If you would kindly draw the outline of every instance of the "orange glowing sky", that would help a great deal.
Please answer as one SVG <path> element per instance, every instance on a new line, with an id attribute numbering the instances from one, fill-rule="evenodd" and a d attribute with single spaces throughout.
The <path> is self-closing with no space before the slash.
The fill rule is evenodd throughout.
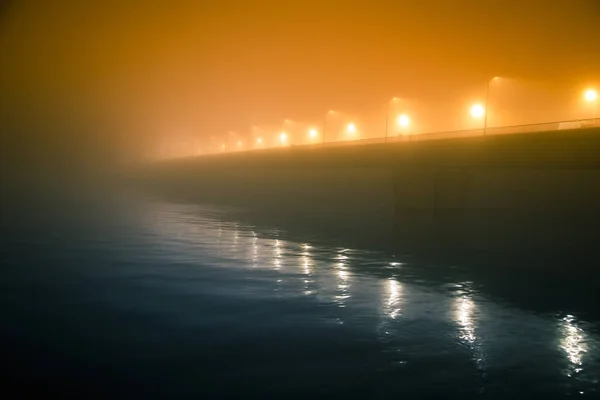
<path id="1" fill-rule="evenodd" d="M 503 75 L 532 79 L 589 81 L 600 71 L 600 54 L 595 49 L 600 38 L 600 8 L 595 0 L 369 0 L 308 0 L 262 1 L 258 0 L 140 1 L 105 0 L 71 1 L 30 0 L 9 2 L 0 15 L 0 56 L 2 60 L 0 82 L 2 115 L 31 123 L 31 119 L 76 120 L 78 128 L 93 126 L 123 148 L 134 149 L 165 135 L 206 135 L 263 123 L 275 123 L 285 117 L 312 119 L 330 107 L 356 112 L 400 93 L 425 98 L 452 93 L 459 86 L 484 81 L 488 76 Z"/>

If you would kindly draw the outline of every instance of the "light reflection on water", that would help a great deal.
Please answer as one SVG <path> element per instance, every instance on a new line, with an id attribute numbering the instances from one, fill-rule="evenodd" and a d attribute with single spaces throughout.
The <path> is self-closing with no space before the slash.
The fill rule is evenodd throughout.
<path id="1" fill-rule="evenodd" d="M 561 327 L 562 337 L 560 341 L 560 346 L 565 353 L 571 365 L 569 369 L 568 375 L 571 376 L 582 371 L 583 363 L 583 359 L 587 350 L 585 332 L 576 323 L 572 315 L 567 315 L 561 322 Z"/>
<path id="2" fill-rule="evenodd" d="M 252 265 L 254 268 L 258 267 L 259 254 L 258 251 L 258 237 L 256 233 L 257 232 L 252 231 Z"/>
<path id="3" fill-rule="evenodd" d="M 458 339 L 470 349 L 472 359 L 477 369 L 482 372 L 485 368 L 486 361 L 484 353 L 485 350 L 482 345 L 481 341 L 477 336 L 476 323 L 477 325 L 480 309 L 474 300 L 468 295 L 463 294 L 456 297 L 456 321 L 458 325 Z M 464 283 L 459 286 L 468 286 L 468 283 Z"/>
<path id="4" fill-rule="evenodd" d="M 340 250 L 336 257 L 336 261 L 335 266 L 337 273 L 338 280 L 337 289 L 337 293 L 335 297 L 335 300 L 338 305 L 343 308 L 346 307 L 347 300 L 351 297 L 350 290 L 350 275 L 349 266 L 347 265 L 348 257 L 345 253 L 347 252 L 347 248 L 342 250 Z"/>
<path id="5" fill-rule="evenodd" d="M 305 243 L 306 244 L 302 244 L 302 251 L 300 259 L 302 270 L 303 275 L 304 273 L 304 294 L 308 295 L 315 294 L 310 288 L 310 284 L 312 283 L 311 276 L 311 270 L 313 263 L 310 252 L 311 246 Z"/>
<path id="6" fill-rule="evenodd" d="M 401 294 L 402 287 L 400 283 L 393 278 L 389 278 L 388 282 L 389 298 L 387 304 L 387 311 L 389 315 L 392 319 L 396 319 L 401 313 L 401 308 L 400 304 Z"/>
<path id="7" fill-rule="evenodd" d="M 265 285 L 287 297 L 293 298 L 300 295 L 307 300 L 319 302 L 320 307 L 311 310 L 318 318 L 344 322 L 344 326 L 352 325 L 358 331 L 371 331 L 380 342 L 382 354 L 394 354 L 393 359 L 414 360 L 420 351 L 423 358 L 434 357 L 427 349 L 442 349 L 458 359 L 468 352 L 468 362 L 477 370 L 486 373 L 486 379 L 493 379 L 494 373 L 503 376 L 503 370 L 495 371 L 494 359 L 487 359 L 487 353 L 503 354 L 502 365 L 529 365 L 533 369 L 555 368 L 563 373 L 564 369 L 559 365 L 541 365 L 527 355 L 530 350 L 544 348 L 549 343 L 559 343 L 544 351 L 550 359 L 557 357 L 570 366 L 563 375 L 570 380 L 586 369 L 600 374 L 596 344 L 592 356 L 590 343 L 598 343 L 598 337 L 577 323 L 574 316 L 569 315 L 558 322 L 551 316 L 528 315 L 486 297 L 471 287 L 471 282 L 445 282 L 453 290 L 433 289 L 429 282 L 419 277 L 419 271 L 400 260 L 393 261 L 381 254 L 344 248 L 337 248 L 315 243 L 287 241 L 281 232 L 260 232 L 252 227 L 220 221 L 218 212 L 180 205 L 175 212 L 170 204 L 170 211 L 154 210 L 151 214 L 159 220 L 151 226 L 160 241 L 172 245 L 175 252 L 187 254 L 189 258 L 221 257 L 220 266 L 231 264 L 240 275 L 257 274 L 262 271 L 271 273 Z M 523 318 L 529 325 L 541 328 L 535 334 L 523 330 Z M 508 332 L 518 332 L 519 336 L 516 343 Z M 409 368 L 412 362 L 402 361 Z M 546 371 L 550 377 L 554 371 Z"/>
<path id="8" fill-rule="evenodd" d="M 279 239 L 275 239 L 273 243 L 274 254 L 273 257 L 273 263 L 276 270 L 280 269 L 282 265 L 282 245 Z"/>
<path id="9" fill-rule="evenodd" d="M 459 336 L 460 338 L 470 345 L 474 344 L 476 340 L 473 316 L 473 310 L 475 306 L 473 301 L 469 297 L 464 296 L 460 297 L 457 297 L 457 321 L 460 327 Z"/>

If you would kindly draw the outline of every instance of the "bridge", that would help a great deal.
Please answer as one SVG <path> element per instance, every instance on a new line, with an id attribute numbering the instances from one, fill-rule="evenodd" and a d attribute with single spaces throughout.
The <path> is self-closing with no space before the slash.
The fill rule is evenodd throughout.
<path id="1" fill-rule="evenodd" d="M 582 119 L 566 120 L 506 126 L 494 126 L 485 128 L 444 131 L 427 132 L 415 134 L 401 134 L 352 139 L 320 142 L 316 141 L 312 143 L 289 144 L 272 147 L 269 149 L 285 147 L 303 147 L 308 148 L 350 146 L 383 143 L 392 143 L 422 141 L 472 137 L 492 135 L 518 134 L 540 132 L 549 132 L 559 130 L 587 129 L 595 127 L 600 127 L 600 118 L 591 118 L 587 119 Z M 259 147 L 257 148 L 233 150 L 234 152 L 247 151 L 255 151 L 266 150 Z"/>
<path id="2" fill-rule="evenodd" d="M 589 124 L 554 123 L 534 126 L 505 128 L 466 135 L 456 132 L 438 135 L 434 141 L 416 137 L 352 146 L 299 146 L 187 158 L 156 163 L 143 172 L 145 183 L 163 192 L 198 201 L 241 207 L 268 218 L 270 224 L 291 229 L 300 224 L 319 232 L 369 236 L 373 241 L 390 242 L 407 249 L 434 246 L 487 251 L 525 251 L 543 252 L 559 249 L 593 248 L 600 236 L 597 232 L 600 225 L 600 128 Z"/>

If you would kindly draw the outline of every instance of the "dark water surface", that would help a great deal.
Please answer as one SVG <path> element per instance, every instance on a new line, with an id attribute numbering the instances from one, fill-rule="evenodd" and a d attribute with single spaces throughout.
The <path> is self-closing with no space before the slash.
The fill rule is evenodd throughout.
<path id="1" fill-rule="evenodd" d="M 452 397 L 528 395 L 598 397 L 600 366 L 600 334 L 593 293 L 575 305 L 560 281 L 514 272 L 502 279 L 481 279 L 461 266 L 424 264 L 390 253 L 349 248 L 326 240 L 303 240 L 277 229 L 257 228 L 239 221 L 226 209 L 116 194 L 108 204 L 91 206 L 59 201 L 45 208 L 6 206 L 3 220 L 1 295 L 2 311 L 3 382 L 21 393 L 36 392 L 120 397 L 273 398 L 297 397 L 350 398 Z"/>

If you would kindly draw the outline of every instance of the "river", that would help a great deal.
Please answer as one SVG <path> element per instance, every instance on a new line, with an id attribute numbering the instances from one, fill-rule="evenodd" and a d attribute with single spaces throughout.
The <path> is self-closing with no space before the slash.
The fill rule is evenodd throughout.
<path id="1" fill-rule="evenodd" d="M 68 394 L 126 397 L 280 398 L 284 396 L 336 398 L 396 398 L 403 396 L 442 398 L 456 395 L 506 398 L 511 395 L 598 396 L 600 372 L 600 331 L 593 303 L 571 303 L 560 281 L 516 273 L 505 279 L 486 279 L 462 265 L 421 263 L 413 258 L 369 248 L 351 248 L 332 240 L 311 238 L 267 226 L 257 227 L 240 218 L 230 209 L 127 194 L 115 196 L 103 206 L 58 201 L 47 207 L 15 206 L 3 221 L 1 298 L 4 311 L 0 338 L 4 346 L 3 381 L 23 393 Z"/>

